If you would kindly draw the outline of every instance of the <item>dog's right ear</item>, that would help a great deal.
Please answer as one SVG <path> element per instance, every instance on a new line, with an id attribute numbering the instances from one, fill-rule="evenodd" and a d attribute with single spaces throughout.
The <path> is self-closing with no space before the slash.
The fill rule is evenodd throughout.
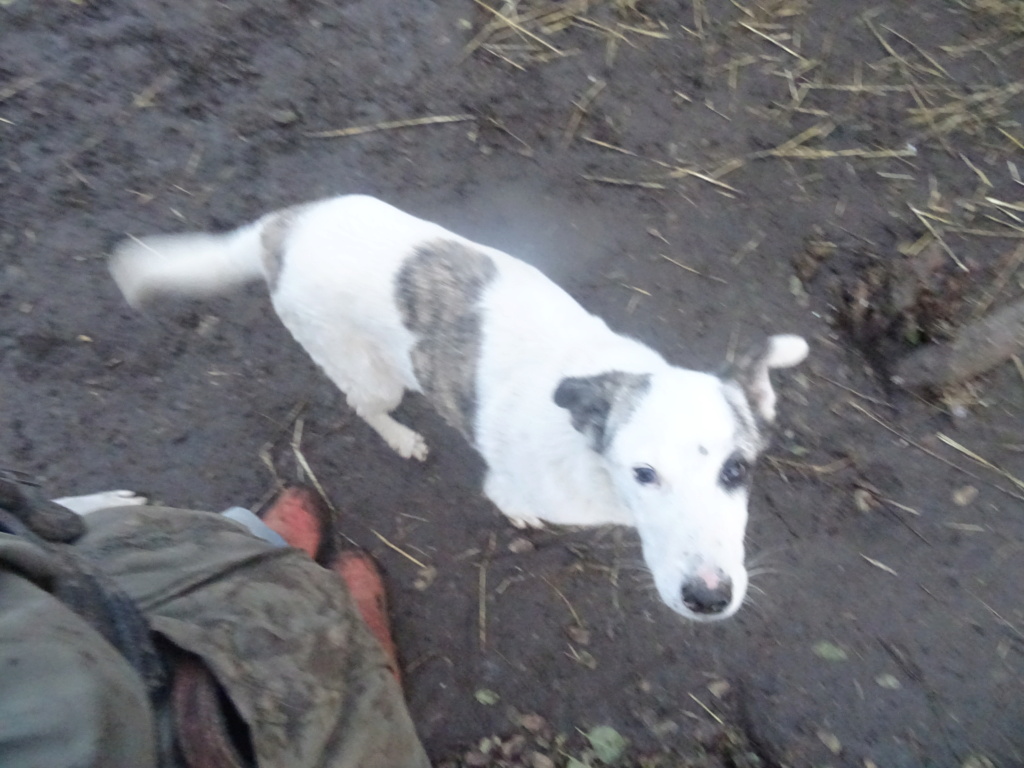
<path id="1" fill-rule="evenodd" d="M 568 377 L 561 380 L 554 394 L 554 401 L 556 405 L 569 411 L 573 427 L 587 438 L 590 448 L 601 454 L 610 443 L 616 429 L 634 409 L 638 400 L 649 389 L 649 375 L 613 371 L 586 377 Z"/>
<path id="2" fill-rule="evenodd" d="M 774 422 L 776 397 L 769 378 L 770 369 L 793 367 L 803 361 L 809 352 L 809 347 L 805 339 L 797 335 L 784 334 L 772 336 L 763 342 L 753 345 L 727 368 L 724 377 L 738 383 L 746 395 L 751 406 L 758 417 L 769 423 Z"/>

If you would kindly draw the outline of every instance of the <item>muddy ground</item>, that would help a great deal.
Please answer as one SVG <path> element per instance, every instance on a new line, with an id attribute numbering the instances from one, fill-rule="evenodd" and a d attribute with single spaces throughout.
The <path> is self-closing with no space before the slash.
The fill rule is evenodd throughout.
<path id="1" fill-rule="evenodd" d="M 413 716 L 432 756 L 446 759 L 488 735 L 512 733 L 519 715 L 535 712 L 564 734 L 607 724 L 629 739 L 638 755 L 673 754 L 673 763 L 786 766 L 1011 766 L 1024 764 L 1022 487 L 936 437 L 941 433 L 1018 478 L 1024 477 L 1024 373 L 1010 361 L 942 401 L 888 386 L 891 365 L 915 345 L 948 338 L 966 320 L 1020 296 L 1024 31 L 1019 4 L 985 0 L 718 2 L 519 3 L 516 34 L 476 2 L 68 0 L 0 2 L 0 464 L 36 473 L 56 495 L 128 486 L 169 504 L 212 509 L 264 501 L 277 481 L 301 478 L 299 453 L 340 509 L 343 533 L 374 552 L 386 568 Z M 617 530 L 516 533 L 480 494 L 481 463 L 455 434 L 413 397 L 400 410 L 434 446 L 426 465 L 403 462 L 363 425 L 275 320 L 263 287 L 204 302 L 162 301 L 139 314 L 126 307 L 105 271 L 105 253 L 124 234 L 229 228 L 296 201 L 345 192 L 369 193 L 534 262 L 617 329 L 642 338 L 679 364 L 716 369 L 735 345 L 765 332 L 802 332 L 813 343 L 810 363 L 779 376 L 780 430 L 752 494 L 749 544 L 756 574 L 750 604 L 727 623 L 689 625 L 659 603 L 645 574 L 634 534 Z M 383 121 L 468 115 L 463 121 L 388 130 Z M 324 140 L 310 133 L 371 125 L 373 132 Z"/>

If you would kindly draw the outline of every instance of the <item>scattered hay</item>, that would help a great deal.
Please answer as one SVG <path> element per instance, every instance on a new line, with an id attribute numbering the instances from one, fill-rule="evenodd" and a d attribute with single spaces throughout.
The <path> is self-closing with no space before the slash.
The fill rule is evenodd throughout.
<path id="1" fill-rule="evenodd" d="M 982 16 L 987 16 L 997 23 L 1006 32 L 1012 34 L 1024 34 L 1024 4 L 1017 0 L 957 0 L 959 5 Z"/>
<path id="2" fill-rule="evenodd" d="M 874 177 L 888 180 L 916 239 L 883 253 L 875 243 L 860 245 L 863 267 L 852 278 L 840 277 L 840 320 L 885 373 L 908 349 L 953 338 L 958 327 L 1020 297 L 1020 258 L 1006 262 L 1000 240 L 1024 240 L 1024 205 L 1005 188 L 1006 174 L 994 170 L 994 158 L 1005 158 L 1009 179 L 1022 184 L 1017 158 L 1024 149 L 1024 73 L 1018 63 L 1024 44 L 1024 3 L 1017 0 L 956 0 L 944 10 L 952 23 L 964 22 L 954 44 L 944 45 L 931 19 L 927 33 L 904 13 L 898 15 L 880 6 L 851 21 L 848 32 L 864 44 L 852 71 L 840 71 L 831 55 L 833 39 L 812 37 L 809 0 L 731 0 L 729 7 L 693 0 L 691 24 L 666 25 L 623 0 L 476 0 L 480 18 L 464 56 L 489 54 L 520 70 L 570 55 L 591 40 L 604 41 L 609 67 L 617 47 L 688 36 L 700 42 L 705 55 L 705 77 L 726 78 L 731 91 L 740 92 L 740 79 L 752 71 L 779 78 L 779 93 L 769 109 L 753 111 L 768 121 L 793 125 L 791 137 L 769 148 L 740 154 L 678 159 L 673 154 L 633 150 L 625 138 L 613 143 L 589 134 L 595 105 L 608 97 L 604 79 L 592 78 L 580 88 L 563 124 L 549 127 L 564 149 L 581 141 L 608 153 L 578 177 L 587 182 L 659 193 L 687 193 L 687 185 L 708 185 L 728 199 L 742 195 L 744 170 L 756 163 L 781 163 L 802 181 L 818 174 L 803 169 L 813 165 L 867 166 Z M 978 182 L 974 195 L 943 197 L 933 176 L 936 150 L 959 159 Z M 845 246 L 834 236 L 818 239 L 831 247 L 814 257 L 812 273 L 799 276 L 799 286 L 829 271 L 816 269 Z M 729 121 L 735 116 L 721 103 L 716 105 L 684 88 L 668 98 L 712 110 Z M 931 184 L 927 201 L 906 197 L 915 185 Z M 838 201 L 835 214 L 841 216 L 847 201 Z M 741 249 L 732 260 L 736 264 L 748 254 Z M 983 237 L 993 245 L 969 242 Z"/>
<path id="3" fill-rule="evenodd" d="M 921 106 L 908 109 L 907 116 L 909 125 L 925 127 L 924 137 L 944 137 L 957 132 L 973 136 L 983 136 L 986 130 L 998 126 L 1011 112 L 1011 100 L 1024 93 L 1024 82 L 1018 82 L 1000 87 L 985 87 L 975 92 L 963 92 L 952 88 L 944 89 L 937 96 L 944 99 L 943 103 L 935 107 Z"/>
<path id="4" fill-rule="evenodd" d="M 859 18 L 861 32 L 879 53 L 872 58 L 870 46 L 865 48 L 866 60 L 849 75 L 837 78 L 825 55 L 811 56 L 808 43 L 781 16 L 768 16 L 763 7 L 738 24 L 745 33 L 756 31 L 760 46 L 784 44 L 792 61 L 779 60 L 765 68 L 780 78 L 788 98 L 776 103 L 784 110 L 778 120 L 813 114 L 819 122 L 772 149 L 724 160 L 710 175 L 720 179 L 740 171 L 753 160 L 900 162 L 899 174 L 884 168 L 877 175 L 893 182 L 893 200 L 905 199 L 906 220 L 917 232 L 917 239 L 885 254 L 874 244 L 860 247 L 865 256 L 852 277 L 841 278 L 840 323 L 883 373 L 902 355 L 926 342 L 953 339 L 959 327 L 1021 297 L 1020 257 L 1007 258 L 1000 240 L 1019 241 L 1024 235 L 1024 206 L 1007 187 L 1007 182 L 1022 184 L 1017 158 L 1024 149 L 1024 130 L 1019 122 L 1024 106 L 1024 72 L 1019 63 L 1024 43 L 1024 4 L 1015 0 L 958 0 L 957 6 L 988 21 L 971 29 L 965 43 L 947 47 L 914 39 L 914 30 L 886 19 L 882 7 Z M 962 161 L 979 183 L 973 195 L 942 195 L 933 172 L 932 154 L 936 149 Z M 841 145 L 835 127 L 866 122 L 865 137 L 894 122 L 900 129 L 889 147 Z M 907 182 L 929 183 L 928 202 L 906 199 Z M 873 114 L 883 115 L 883 125 L 870 125 Z M 997 171 L 1004 159 L 1006 172 Z"/>
<path id="5" fill-rule="evenodd" d="M 592 103 L 606 86 L 606 80 L 594 79 L 591 85 L 578 101 L 573 102 L 574 108 L 567 125 L 563 137 L 563 147 L 568 147 L 574 138 L 582 120 L 587 113 Z"/>
<path id="6" fill-rule="evenodd" d="M 629 0 L 567 0 L 563 2 L 548 0 L 508 0 L 499 8 L 489 0 L 473 0 L 488 17 L 464 49 L 463 58 L 480 51 L 490 54 L 518 70 L 576 54 L 580 49 L 561 47 L 552 40 L 573 29 L 582 30 L 606 44 L 606 61 L 610 64 L 614 61 L 615 52 L 620 44 L 635 46 L 638 38 L 653 40 L 667 40 L 672 36 L 663 25 L 637 10 L 636 3 Z"/>
<path id="7" fill-rule="evenodd" d="M 862 413 L 877 424 L 909 445 L 923 453 L 953 469 L 981 483 L 985 482 L 983 478 L 954 462 L 944 457 L 896 429 L 866 408 L 852 401 L 848 401 L 847 405 Z M 1005 477 L 1019 487 L 1024 488 L 1024 483 L 995 465 L 979 456 L 967 451 L 953 441 L 940 434 L 937 439 L 965 453 L 980 464 Z M 1004 494 L 1020 501 L 1024 501 L 1024 496 L 995 483 L 987 484 Z"/>
<path id="8" fill-rule="evenodd" d="M 1010 481 L 1019 488 L 1024 490 L 1024 482 L 1007 471 L 957 442 L 944 434 L 940 433 L 936 436 L 940 441 L 972 459 L 983 466 Z"/>

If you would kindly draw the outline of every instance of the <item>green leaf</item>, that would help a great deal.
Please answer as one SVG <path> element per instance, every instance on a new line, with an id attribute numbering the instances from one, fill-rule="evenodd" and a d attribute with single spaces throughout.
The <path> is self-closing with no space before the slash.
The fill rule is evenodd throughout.
<path id="1" fill-rule="evenodd" d="M 586 733 L 586 737 L 598 758 L 605 764 L 613 764 L 618 761 L 624 752 L 628 743 L 626 739 L 614 729 L 608 726 L 596 726 Z"/>
<path id="2" fill-rule="evenodd" d="M 841 754 L 842 750 L 842 746 L 840 741 L 833 733 L 819 729 L 817 732 L 818 739 L 835 755 Z"/>
<path id="3" fill-rule="evenodd" d="M 828 641 L 822 641 L 817 643 L 813 647 L 813 652 L 818 656 L 829 661 L 847 661 L 848 655 L 844 649 L 837 645 Z"/>
<path id="4" fill-rule="evenodd" d="M 898 678 L 891 674 L 887 673 L 879 674 L 875 679 L 876 683 L 881 687 L 886 689 L 895 690 L 901 688 L 901 684 Z"/>
<path id="5" fill-rule="evenodd" d="M 493 706 L 500 700 L 500 696 L 492 690 L 488 689 L 478 689 L 474 695 L 475 699 L 480 703 L 487 706 Z"/>

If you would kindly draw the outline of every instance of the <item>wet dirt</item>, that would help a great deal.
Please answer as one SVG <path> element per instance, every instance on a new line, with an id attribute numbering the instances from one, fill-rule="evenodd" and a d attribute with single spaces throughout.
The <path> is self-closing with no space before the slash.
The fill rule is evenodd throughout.
<path id="1" fill-rule="evenodd" d="M 171 505 L 211 509 L 261 502 L 280 478 L 295 481 L 306 462 L 340 511 L 343 534 L 374 552 L 386 569 L 412 714 L 433 757 L 513 728 L 518 714 L 535 712 L 562 733 L 609 724 L 642 750 L 704 751 L 719 720 L 740 732 L 764 765 L 943 766 L 1024 764 L 1022 553 L 1024 510 L 1020 487 L 939 440 L 940 432 L 1018 478 L 1024 477 L 1022 375 L 1008 362 L 975 384 L 962 415 L 886 385 L 887 366 L 914 344 L 948 334 L 1010 264 L 1016 236 L 946 235 L 967 273 L 943 260 L 909 290 L 893 265 L 928 229 L 909 207 L 991 231 L 978 200 L 1018 201 L 1022 116 L 1020 39 L 998 18 L 944 2 L 870 3 L 594 3 L 577 25 L 537 32 L 554 47 L 543 61 L 507 47 L 463 53 L 492 15 L 473 2 L 221 2 L 8 0 L 0 7 L 0 464 L 36 473 L 56 496 L 126 486 Z M 738 343 L 772 331 L 802 332 L 813 346 L 805 367 L 779 375 L 780 431 L 755 483 L 748 539 L 755 576 L 750 604 L 729 622 L 687 624 L 660 604 L 643 569 L 636 535 L 624 530 L 517 532 L 481 495 L 482 461 L 417 398 L 407 398 L 399 417 L 423 431 L 433 449 L 425 466 L 401 461 L 358 419 L 277 322 L 262 286 L 204 302 L 159 301 L 140 314 L 126 306 L 106 272 L 105 255 L 124 234 L 227 229 L 296 202 L 349 191 L 371 194 L 537 264 L 615 329 L 637 336 L 678 364 L 716 370 Z M 918 96 L 934 107 L 945 103 L 928 88 L 941 77 L 969 100 L 960 122 L 938 134 L 905 119 Z M 319 140 L 311 132 L 427 116 L 467 115 L 470 120 Z M 863 153 L 797 158 L 770 151 L 816 125 L 820 135 L 798 146 Z M 1021 292 L 1013 271 L 992 298 L 994 306 Z M 904 90 L 857 92 L 863 83 L 885 83 Z M 810 82 L 851 85 L 847 90 L 799 89 Z"/>

